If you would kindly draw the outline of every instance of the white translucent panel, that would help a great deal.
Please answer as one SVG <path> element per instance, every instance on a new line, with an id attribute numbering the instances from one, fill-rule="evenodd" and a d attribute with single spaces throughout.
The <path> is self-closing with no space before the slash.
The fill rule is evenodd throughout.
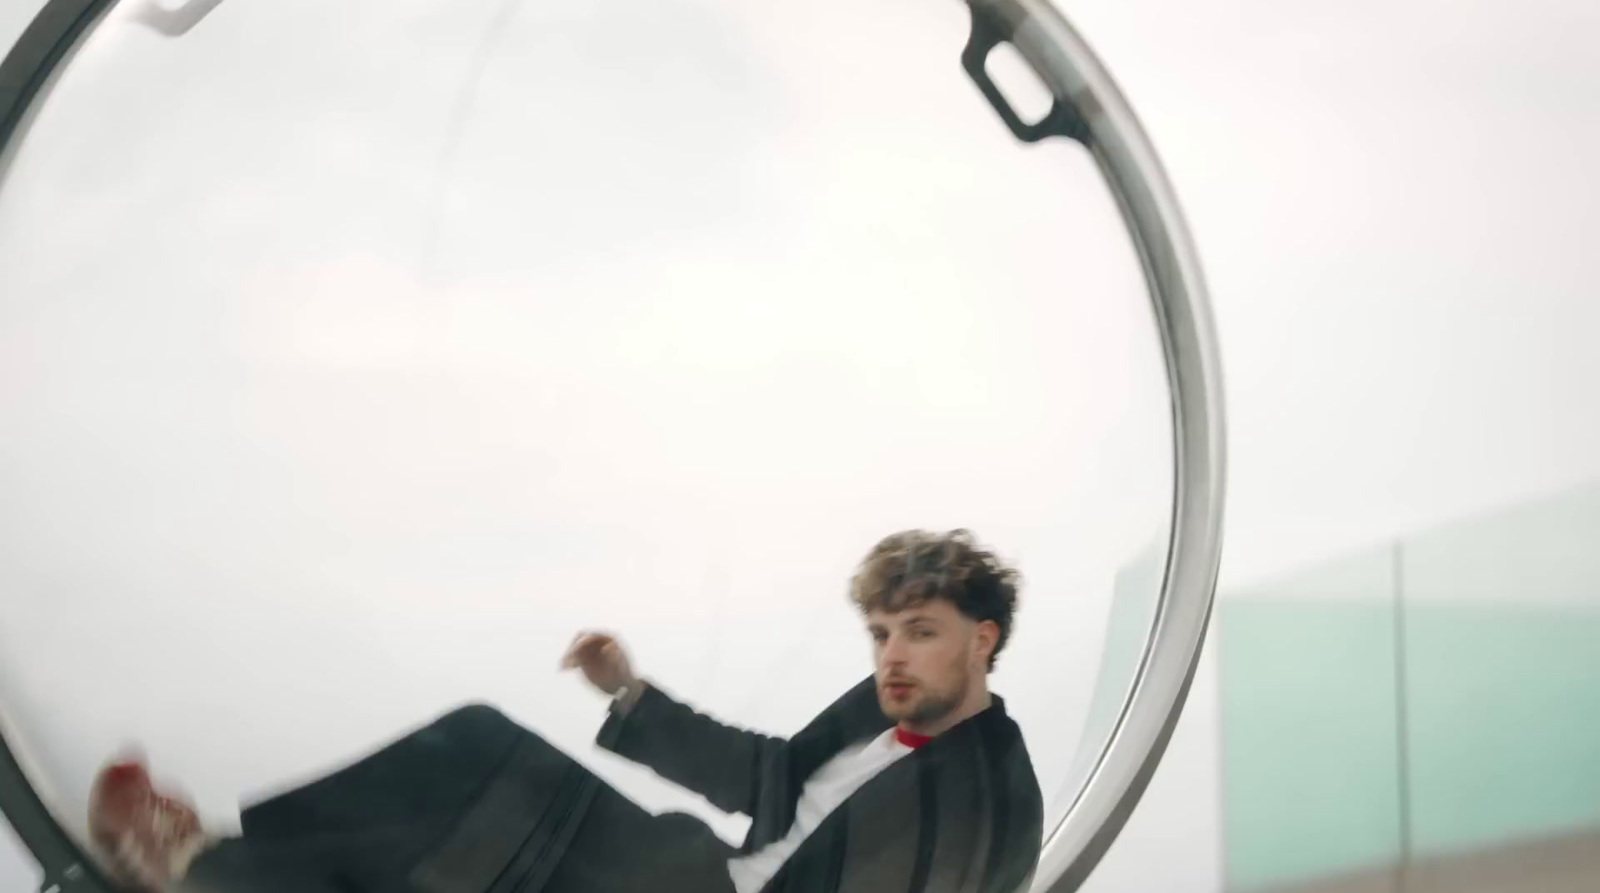
<path id="1" fill-rule="evenodd" d="M 130 740 L 224 820 L 244 800 L 314 775 L 464 700 L 489 700 L 571 752 L 653 810 L 689 809 L 735 840 L 742 823 L 591 747 L 603 700 L 555 665 L 578 628 L 619 631 L 642 671 L 697 705 L 744 726 L 789 733 L 871 669 L 869 643 L 845 594 L 851 569 L 879 537 L 901 528 L 970 528 L 1025 574 L 1015 638 L 991 681 L 1022 725 L 1055 826 L 1110 726 L 1103 714 L 1081 746 L 1097 680 L 1131 679 L 1137 646 L 1101 658 L 1118 574 L 1157 595 L 1173 490 L 1170 401 L 1142 272 L 1112 197 L 1086 152 L 1063 141 L 1025 148 L 1003 127 L 957 63 L 969 22 L 961 3 L 624 0 L 577 4 L 468 0 L 229 0 L 181 37 L 163 35 L 119 4 L 64 71 L 5 170 L 0 201 L 0 688 L 8 721 L 58 815 L 78 822 L 94 768 Z"/>

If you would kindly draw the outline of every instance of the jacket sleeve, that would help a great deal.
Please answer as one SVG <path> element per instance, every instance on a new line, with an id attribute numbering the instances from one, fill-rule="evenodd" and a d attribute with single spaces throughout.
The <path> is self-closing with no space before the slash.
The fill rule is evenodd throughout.
<path id="1" fill-rule="evenodd" d="M 790 775 L 791 751 L 789 741 L 725 725 L 669 697 L 652 685 L 647 685 L 635 703 L 625 712 L 614 705 L 596 740 L 599 746 L 647 767 L 664 778 L 701 795 L 722 810 L 754 816 L 765 799 L 785 796 Z"/>

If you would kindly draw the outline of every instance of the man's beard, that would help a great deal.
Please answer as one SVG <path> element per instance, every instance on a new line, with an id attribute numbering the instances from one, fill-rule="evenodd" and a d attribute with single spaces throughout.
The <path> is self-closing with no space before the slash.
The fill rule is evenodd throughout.
<path id="1" fill-rule="evenodd" d="M 898 722 L 923 725 L 935 722 L 945 717 L 958 708 L 965 699 L 971 684 L 970 674 L 963 669 L 958 681 L 950 690 L 939 692 L 933 691 L 925 686 L 919 686 L 922 697 L 910 706 L 910 710 L 896 710 L 888 703 L 881 702 L 887 715 Z"/>

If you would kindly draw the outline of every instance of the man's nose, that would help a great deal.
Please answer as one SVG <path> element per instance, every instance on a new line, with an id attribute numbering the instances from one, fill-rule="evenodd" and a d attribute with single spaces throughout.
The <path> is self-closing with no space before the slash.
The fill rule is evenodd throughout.
<path id="1" fill-rule="evenodd" d="M 881 654 L 881 659 L 884 664 L 889 665 L 903 664 L 906 660 L 905 647 L 903 639 L 897 636 L 892 635 L 887 638 Z"/>

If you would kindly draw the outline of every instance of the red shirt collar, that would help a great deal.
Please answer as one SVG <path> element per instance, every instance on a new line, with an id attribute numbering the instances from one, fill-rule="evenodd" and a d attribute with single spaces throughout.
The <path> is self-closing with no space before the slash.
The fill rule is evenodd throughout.
<path id="1" fill-rule="evenodd" d="M 931 741 L 933 736 L 927 736 L 914 733 L 897 726 L 895 729 L 895 736 L 897 741 L 901 744 L 912 749 L 917 749 Z"/>

